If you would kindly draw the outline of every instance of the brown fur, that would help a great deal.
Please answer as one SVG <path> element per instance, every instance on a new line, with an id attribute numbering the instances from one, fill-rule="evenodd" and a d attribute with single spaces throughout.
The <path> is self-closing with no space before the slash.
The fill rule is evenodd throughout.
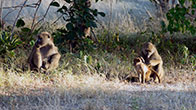
<path id="1" fill-rule="evenodd" d="M 149 81 L 150 80 L 150 76 L 153 74 L 155 74 L 158 78 L 160 84 L 160 78 L 157 72 L 153 70 L 150 66 L 148 66 L 144 63 L 144 59 L 142 57 L 138 57 L 134 59 L 134 65 L 136 70 L 138 74 L 139 81 L 143 83 L 145 83 L 145 81 Z"/>
<path id="2" fill-rule="evenodd" d="M 40 71 L 41 67 L 42 68 L 47 71 L 52 70 L 50 69 L 54 69 L 59 66 L 58 65 L 61 55 L 59 54 L 58 49 L 54 44 L 53 42 L 53 38 L 51 36 L 48 32 L 43 32 L 37 36 L 37 40 L 34 46 L 30 55 L 29 54 L 28 62 L 30 66 L 30 68 L 31 70 Z"/>
<path id="3" fill-rule="evenodd" d="M 164 80 L 163 79 L 165 73 L 164 72 L 163 65 L 163 61 L 156 48 L 151 42 L 149 42 L 145 44 L 144 45 L 140 54 L 141 56 L 142 57 L 143 57 L 145 62 L 144 63 L 149 66 L 153 68 L 152 69 L 156 71 L 157 72 L 160 79 L 160 80 Z M 155 81 L 156 83 L 158 80 L 158 76 L 157 78 L 155 74 L 153 74 L 149 77 L 152 77 Z"/>

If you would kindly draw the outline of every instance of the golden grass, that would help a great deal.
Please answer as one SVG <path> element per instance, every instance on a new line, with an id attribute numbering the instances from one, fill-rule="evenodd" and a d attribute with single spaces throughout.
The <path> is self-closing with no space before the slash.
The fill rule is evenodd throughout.
<path id="1" fill-rule="evenodd" d="M 175 68 L 178 66 L 172 65 L 165 67 L 166 75 L 165 81 L 161 84 L 145 84 L 126 82 L 122 79 L 120 79 L 127 75 L 136 75 L 133 67 L 131 63 L 136 54 L 134 52 L 125 58 L 118 53 L 98 52 L 90 53 L 83 56 L 78 56 L 74 54 L 66 53 L 68 54 L 63 54 L 60 62 L 60 66 L 55 70 L 48 74 L 46 74 L 29 72 L 26 66 L 27 52 L 21 51 L 23 52 L 18 51 L 17 58 L 12 59 L 12 61 L 6 64 L 0 63 L 0 110 L 14 109 L 19 110 L 84 110 L 139 110 L 143 109 L 156 110 L 171 110 L 169 109 L 178 110 L 194 110 L 196 107 L 196 82 L 195 71 L 192 71 L 190 67 L 183 66 L 183 68 Z M 89 63 L 85 58 L 92 55 L 92 61 Z M 100 66 L 98 70 L 97 66 L 98 62 Z"/>
<path id="2" fill-rule="evenodd" d="M 171 109 L 176 109 L 194 110 L 196 107 L 196 88 L 195 81 L 190 81 L 185 83 L 181 82 L 170 83 L 166 82 L 159 84 L 148 84 L 130 83 L 126 83 L 116 79 L 110 81 L 105 79 L 106 77 L 95 74 L 91 75 L 87 74 L 74 75 L 71 70 L 67 69 L 58 70 L 54 71 L 47 75 L 39 73 L 33 73 L 29 71 L 22 73 L 14 71 L 10 69 L 6 71 L 1 68 L 0 71 L 0 108 L 3 110 L 9 109 L 38 110 L 91 110 L 129 110 L 152 109 L 162 109 L 166 110 Z M 173 75 L 175 71 L 171 69 L 166 71 Z M 182 71 L 179 71 L 183 74 L 188 71 Z"/>

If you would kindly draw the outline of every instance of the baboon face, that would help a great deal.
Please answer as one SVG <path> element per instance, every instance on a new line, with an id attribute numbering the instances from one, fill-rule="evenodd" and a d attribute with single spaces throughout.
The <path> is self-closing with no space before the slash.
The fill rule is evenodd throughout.
<path id="1" fill-rule="evenodd" d="M 134 60 L 134 64 L 135 66 L 138 62 L 142 62 L 141 61 L 139 58 L 135 58 Z"/>
<path id="2" fill-rule="evenodd" d="M 143 58 L 142 57 L 138 57 L 134 59 L 134 65 L 137 65 L 139 63 L 144 63 L 145 62 Z"/>
<path id="3" fill-rule="evenodd" d="M 37 40 L 35 44 L 37 46 L 35 47 L 40 47 L 44 46 L 50 42 L 54 40 L 52 39 L 51 35 L 47 32 L 43 32 L 37 36 Z"/>
<path id="4" fill-rule="evenodd" d="M 156 51 L 156 49 L 154 45 L 151 43 L 149 42 L 145 44 L 144 47 L 143 51 L 144 55 L 148 58 Z"/>

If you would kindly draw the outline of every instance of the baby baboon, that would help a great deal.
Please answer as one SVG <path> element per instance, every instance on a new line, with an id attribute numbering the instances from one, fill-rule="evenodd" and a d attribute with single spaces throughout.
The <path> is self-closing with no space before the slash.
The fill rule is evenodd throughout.
<path id="1" fill-rule="evenodd" d="M 48 32 L 43 32 L 37 36 L 37 40 L 30 55 L 29 54 L 28 62 L 30 65 L 30 69 L 33 70 L 37 71 L 39 72 L 41 68 L 42 68 L 47 71 L 52 70 L 50 69 L 54 69 L 59 66 L 58 65 L 61 55 L 59 54 L 58 49 L 54 44 L 53 42 L 53 38 L 51 36 Z"/>
<path id="2" fill-rule="evenodd" d="M 162 59 L 157 50 L 155 46 L 150 42 L 149 42 L 145 44 L 144 45 L 142 49 L 140 54 L 142 58 L 143 56 L 145 63 L 145 64 L 151 66 L 153 70 L 155 70 L 157 72 L 160 79 L 161 80 L 163 79 L 164 75 L 163 63 Z M 157 78 L 155 74 L 151 74 L 153 75 L 149 77 L 153 77 L 153 78 L 155 81 L 156 83 L 158 80 L 158 76 Z"/>
<path id="3" fill-rule="evenodd" d="M 142 83 L 140 82 L 145 83 L 146 77 L 147 72 L 149 72 L 148 68 L 143 62 L 143 58 L 142 57 L 138 57 L 134 59 L 134 65 L 136 70 L 138 74 L 139 82 Z"/>
<path id="4" fill-rule="evenodd" d="M 160 78 L 157 72 L 154 70 L 149 66 L 148 66 L 144 63 L 144 59 L 142 57 L 138 57 L 134 59 L 134 65 L 137 72 L 138 73 L 138 77 L 140 82 L 145 83 L 145 81 L 149 81 L 150 80 L 150 76 L 153 74 L 155 74 L 158 78 L 160 84 Z"/>

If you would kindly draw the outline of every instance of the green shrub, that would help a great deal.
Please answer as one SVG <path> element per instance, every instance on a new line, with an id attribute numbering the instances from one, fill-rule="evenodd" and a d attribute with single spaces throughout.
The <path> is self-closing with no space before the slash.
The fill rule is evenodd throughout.
<path id="1" fill-rule="evenodd" d="M 81 43 L 85 43 L 78 46 L 86 46 L 83 48 L 88 48 L 90 42 L 89 40 L 91 39 L 85 39 L 83 36 L 85 35 L 84 30 L 84 29 L 91 28 L 96 28 L 97 26 L 96 21 L 96 17 L 99 15 L 104 16 L 106 15 L 102 12 L 100 12 L 96 9 L 94 9 L 90 8 L 89 0 L 65 0 L 66 4 L 61 7 L 60 6 L 59 3 L 55 1 L 50 4 L 51 6 L 60 7 L 58 10 L 57 12 L 61 13 L 63 15 L 63 19 L 66 21 L 66 25 L 62 28 L 57 30 L 58 31 L 57 36 L 62 38 L 57 38 L 60 39 L 62 40 L 60 41 L 69 41 L 65 43 L 71 43 L 70 48 L 73 48 L 78 47 L 74 45 L 77 44 Z M 68 4 L 71 6 L 67 7 L 67 5 Z M 61 35 L 59 36 L 59 31 Z M 96 0 L 97 3 L 98 0 Z M 88 45 L 83 45 L 86 44 Z"/>
<path id="2" fill-rule="evenodd" d="M 0 33 L 0 55 L 6 55 L 13 56 L 15 55 L 14 50 L 15 49 L 22 43 L 16 34 L 11 37 L 11 33 L 10 32 L 2 31 Z"/>

